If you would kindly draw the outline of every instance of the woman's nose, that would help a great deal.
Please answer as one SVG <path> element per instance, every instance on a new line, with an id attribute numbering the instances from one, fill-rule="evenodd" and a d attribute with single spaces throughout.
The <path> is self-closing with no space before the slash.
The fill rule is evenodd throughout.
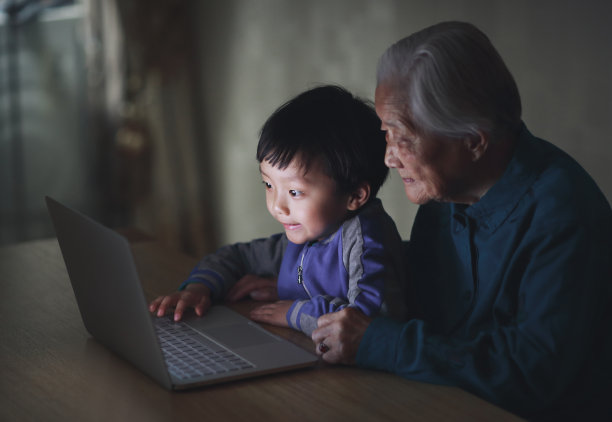
<path id="1" fill-rule="evenodd" d="M 401 163 L 397 156 L 393 146 L 387 145 L 385 153 L 384 161 L 386 166 L 390 168 L 397 168 L 401 166 Z"/>

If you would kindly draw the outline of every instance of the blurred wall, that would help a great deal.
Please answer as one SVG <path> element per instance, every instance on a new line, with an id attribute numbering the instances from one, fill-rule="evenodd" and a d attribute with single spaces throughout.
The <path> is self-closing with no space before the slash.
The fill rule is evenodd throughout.
<path id="1" fill-rule="evenodd" d="M 372 99 L 375 87 L 375 69 L 378 56 L 393 42 L 419 29 L 442 20 L 462 20 L 474 23 L 487 33 L 515 76 L 523 101 L 525 122 L 533 133 L 554 143 L 573 155 L 595 179 L 610 200 L 612 196 L 612 179 L 607 171 L 612 158 L 612 24 L 612 3 L 607 0 L 577 1 L 479 0 L 333 0 L 294 1 L 270 0 L 210 0 L 198 3 L 197 23 L 201 76 L 200 96 L 203 142 L 209 143 L 213 177 L 205 183 L 218 206 L 215 211 L 221 244 L 264 236 L 280 231 L 281 227 L 267 212 L 255 155 L 259 129 L 269 114 L 279 105 L 301 91 L 321 83 L 339 83 L 361 96 Z M 396 221 L 403 237 L 408 238 L 416 207 L 408 202 L 396 173 L 382 189 L 381 196 L 387 209 Z"/>

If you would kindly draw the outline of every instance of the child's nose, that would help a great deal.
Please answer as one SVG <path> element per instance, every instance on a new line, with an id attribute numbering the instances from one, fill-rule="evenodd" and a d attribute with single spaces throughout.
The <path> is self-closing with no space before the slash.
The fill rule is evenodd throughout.
<path id="1" fill-rule="evenodd" d="M 284 214 L 286 215 L 290 212 L 289 211 L 286 200 L 279 195 L 278 194 L 275 198 L 274 203 L 274 211 L 280 214 Z"/>

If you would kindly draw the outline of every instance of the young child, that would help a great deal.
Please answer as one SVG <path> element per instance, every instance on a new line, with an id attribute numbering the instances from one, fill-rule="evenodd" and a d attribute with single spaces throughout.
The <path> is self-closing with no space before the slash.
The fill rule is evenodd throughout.
<path id="1" fill-rule="evenodd" d="M 198 315 L 202 316 L 213 301 L 236 300 L 249 295 L 256 300 L 278 300 L 254 309 L 250 315 L 254 320 L 297 329 L 309 335 L 317 326 L 317 317 L 352 305 L 371 316 L 381 313 L 402 317 L 404 313 L 403 265 L 401 259 L 402 242 L 394 223 L 375 196 L 389 173 L 384 161 L 386 144 L 379 120 L 372 107 L 338 86 L 322 86 L 302 93 L 276 110 L 263 126 L 257 150 L 268 210 L 284 227 L 284 232 L 270 237 L 226 246 L 203 258 L 176 293 L 158 298 L 150 304 L 150 311 L 162 317 L 169 308 L 175 307 L 174 320 L 180 320 L 185 309 L 193 307 Z"/>

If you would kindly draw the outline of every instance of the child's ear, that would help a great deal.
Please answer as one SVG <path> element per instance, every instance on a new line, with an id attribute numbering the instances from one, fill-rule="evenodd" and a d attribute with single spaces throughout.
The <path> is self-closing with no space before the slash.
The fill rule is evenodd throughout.
<path id="1" fill-rule="evenodd" d="M 354 211 L 362 207 L 368 200 L 370 196 L 370 192 L 371 192 L 369 184 L 364 182 L 357 187 L 351 194 L 348 200 L 347 209 L 350 211 Z"/>

